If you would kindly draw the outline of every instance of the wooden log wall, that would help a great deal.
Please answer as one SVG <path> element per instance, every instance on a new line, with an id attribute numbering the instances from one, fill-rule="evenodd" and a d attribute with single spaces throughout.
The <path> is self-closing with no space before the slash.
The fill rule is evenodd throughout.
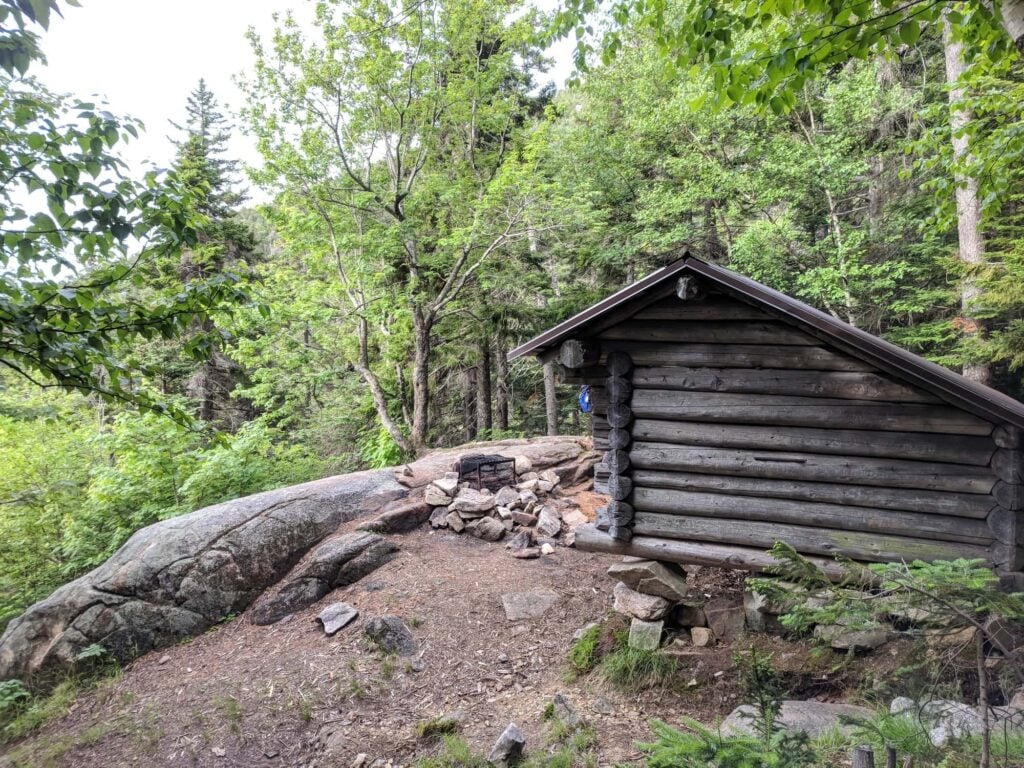
<path id="1" fill-rule="evenodd" d="M 631 380 L 633 362 L 626 352 L 614 352 L 608 355 L 606 362 L 607 377 L 604 381 L 602 411 L 609 430 L 602 465 L 602 473 L 607 475 L 602 489 L 610 498 L 609 503 L 598 511 L 596 527 L 606 532 L 614 541 L 630 541 L 634 523 L 634 509 L 630 502 L 633 488 L 630 456 L 629 451 L 633 418 L 630 402 L 633 391 Z"/>
<path id="2" fill-rule="evenodd" d="M 595 447 L 606 452 L 601 489 L 615 497 L 594 531 L 576 540 L 582 547 L 642 555 L 657 550 L 664 559 L 736 566 L 758 570 L 765 563 L 760 554 L 781 539 L 809 556 L 828 558 L 840 554 L 860 561 L 979 558 L 1002 571 L 1019 571 L 1024 565 L 1024 527 L 1024 436 L 1018 428 L 990 423 L 879 370 L 860 359 L 733 297 L 689 287 L 684 299 L 668 295 L 586 339 L 575 358 L 587 365 L 567 372 L 567 380 L 591 385 Z M 632 363 L 628 379 L 620 373 L 623 359 Z"/>

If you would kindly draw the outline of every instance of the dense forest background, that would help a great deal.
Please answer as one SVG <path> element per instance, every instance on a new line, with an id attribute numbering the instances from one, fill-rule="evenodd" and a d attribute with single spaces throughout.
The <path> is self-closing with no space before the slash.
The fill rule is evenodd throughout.
<path id="1" fill-rule="evenodd" d="M 247 106 L 228 116 L 202 81 L 182 110 L 173 169 L 147 177 L 117 164 L 117 149 L 139 126 L 46 90 L 31 77 L 32 28 L 56 3 L 4 3 L 5 34 L 22 34 L 26 49 L 5 48 L 0 87 L 0 169 L 5 175 L 0 365 L 0 626 L 57 585 L 98 564 L 140 527 L 224 499 L 339 472 L 398 463 L 430 447 L 498 437 L 586 431 L 571 390 L 556 388 L 553 369 L 505 358 L 512 346 L 687 251 L 730 267 L 938 362 L 1020 397 L 1024 347 L 1024 166 L 1019 161 L 1024 73 L 1019 56 L 963 45 L 949 29 L 970 19 L 916 25 L 887 48 L 829 66 L 776 101 L 742 99 L 714 68 L 667 66 L 663 39 L 642 24 L 621 24 L 611 44 L 563 91 L 546 82 L 543 35 L 553 19 L 516 0 L 430 0 L 408 7 L 380 0 L 317 3 L 311 28 L 283 12 L 272 40 L 252 37 L 253 60 L 242 79 Z M 243 169 L 224 150 L 235 129 L 256 136 L 264 163 Z M 51 214 L 36 214 L 23 197 L 44 190 Z M 246 197 L 255 186 L 272 201 L 255 207 Z"/>

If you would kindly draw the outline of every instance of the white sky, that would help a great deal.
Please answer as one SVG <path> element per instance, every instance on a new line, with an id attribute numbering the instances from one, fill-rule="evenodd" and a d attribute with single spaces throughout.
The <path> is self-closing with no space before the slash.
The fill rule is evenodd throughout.
<path id="1" fill-rule="evenodd" d="M 136 117 L 144 121 L 147 132 L 122 153 L 132 165 L 147 160 L 166 167 L 174 153 L 167 136 L 175 134 L 168 121 L 183 122 L 186 98 L 202 76 L 229 117 L 243 102 L 232 76 L 251 68 L 252 56 L 244 34 L 251 25 L 266 39 L 273 30 L 272 12 L 292 9 L 300 20 L 311 15 L 311 3 L 300 0 L 81 0 L 82 8 L 63 6 L 64 18 L 55 18 L 41 43 L 49 65 L 32 70 L 50 89 L 84 98 L 99 95 L 114 113 Z M 546 78 L 563 84 L 571 66 L 568 42 L 550 53 L 558 62 Z M 259 161 L 252 142 L 236 130 L 230 149 L 234 157 L 252 165 Z M 540 7 L 553 7 L 555 0 L 541 0 Z"/>

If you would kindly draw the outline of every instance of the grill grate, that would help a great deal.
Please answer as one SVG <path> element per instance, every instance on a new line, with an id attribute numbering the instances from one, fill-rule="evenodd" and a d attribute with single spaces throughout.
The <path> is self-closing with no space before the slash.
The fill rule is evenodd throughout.
<path id="1" fill-rule="evenodd" d="M 488 490 L 495 491 L 505 486 L 516 485 L 515 459 L 500 455 L 470 454 L 460 458 L 453 467 L 453 471 L 458 472 L 460 483 L 467 482 L 477 490 Z"/>

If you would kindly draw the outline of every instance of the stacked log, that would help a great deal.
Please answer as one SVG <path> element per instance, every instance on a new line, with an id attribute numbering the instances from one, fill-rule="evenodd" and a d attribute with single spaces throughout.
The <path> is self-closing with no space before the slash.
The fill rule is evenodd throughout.
<path id="1" fill-rule="evenodd" d="M 998 505 L 992 509 L 988 517 L 988 523 L 995 540 L 992 548 L 994 564 L 1004 572 L 1020 571 L 1024 566 L 1024 552 L 1019 544 L 1024 532 L 1018 524 L 1020 512 L 1024 507 L 1024 433 L 1017 427 L 1002 425 L 994 430 L 992 437 L 997 448 L 992 457 L 991 466 L 993 472 L 998 479 L 992 493 Z"/>
<path id="2" fill-rule="evenodd" d="M 631 379 L 633 366 L 631 357 L 622 351 L 609 354 L 606 363 L 608 375 L 605 380 L 604 393 L 606 400 L 605 418 L 609 427 L 606 450 L 602 463 L 602 472 L 607 474 L 605 491 L 611 498 L 609 504 L 598 511 L 597 525 L 615 540 L 625 542 L 631 539 L 634 514 L 631 502 L 633 485 L 629 452 L 633 414 L 630 404 L 633 390 Z"/>

